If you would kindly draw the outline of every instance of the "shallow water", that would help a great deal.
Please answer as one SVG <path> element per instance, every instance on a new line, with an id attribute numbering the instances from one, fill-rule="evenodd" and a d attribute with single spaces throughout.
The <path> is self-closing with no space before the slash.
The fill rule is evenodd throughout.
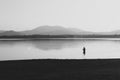
<path id="1" fill-rule="evenodd" d="M 64 59 L 93 59 L 114 58 L 120 58 L 120 40 L 118 39 L 77 39 L 73 40 L 71 39 L 64 39 L 58 40 L 60 39 L 55 39 L 53 40 L 0 40 L 0 60 L 14 60 L 31 59 Z M 86 47 L 86 55 L 83 55 L 82 47 Z"/>

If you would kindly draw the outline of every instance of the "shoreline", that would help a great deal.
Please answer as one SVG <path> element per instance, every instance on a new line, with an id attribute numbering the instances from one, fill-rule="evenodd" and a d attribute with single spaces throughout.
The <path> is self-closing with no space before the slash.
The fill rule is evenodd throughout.
<path id="1" fill-rule="evenodd" d="M 70 60 L 66 59 L 65 60 L 55 59 L 35 59 L 33 60 L 18 60 L 4 61 L 0 61 L 0 79 L 3 80 L 120 80 L 120 59 L 88 59 L 78 60 L 74 59 Z"/>
<path id="2" fill-rule="evenodd" d="M 27 40 L 82 40 L 86 39 L 93 40 L 120 40 L 120 38 L 0 38 L 0 41 L 20 41 L 24 40 L 22 41 Z"/>

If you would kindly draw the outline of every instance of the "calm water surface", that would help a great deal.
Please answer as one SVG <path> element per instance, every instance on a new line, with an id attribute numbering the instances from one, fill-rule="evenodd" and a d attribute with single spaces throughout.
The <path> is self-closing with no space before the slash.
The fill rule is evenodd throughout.
<path id="1" fill-rule="evenodd" d="M 100 58 L 98 59 L 109 58 L 120 58 L 120 40 L 118 39 L 85 39 L 78 39 L 76 40 L 0 40 L 0 60 L 13 60 L 30 59 L 93 59 Z M 82 48 L 85 47 L 86 47 L 86 54 L 84 57 L 83 53 Z"/>

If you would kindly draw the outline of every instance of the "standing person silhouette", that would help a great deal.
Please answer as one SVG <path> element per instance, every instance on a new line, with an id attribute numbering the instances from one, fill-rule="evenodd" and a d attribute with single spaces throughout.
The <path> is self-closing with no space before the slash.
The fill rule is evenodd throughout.
<path id="1" fill-rule="evenodd" d="M 84 56 L 86 53 L 86 49 L 87 48 L 83 47 L 83 52 Z"/>

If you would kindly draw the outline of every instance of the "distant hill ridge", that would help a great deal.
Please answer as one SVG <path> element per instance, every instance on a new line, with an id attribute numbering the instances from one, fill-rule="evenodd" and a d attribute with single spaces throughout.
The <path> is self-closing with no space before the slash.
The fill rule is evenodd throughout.
<path id="1" fill-rule="evenodd" d="M 7 35 L 7 36 L 12 35 L 85 35 L 100 34 L 105 34 L 109 35 L 114 34 L 120 34 L 120 30 L 109 32 L 91 32 L 78 29 L 74 28 L 67 28 L 60 26 L 42 26 L 35 28 L 35 29 L 23 31 L 19 31 L 19 32 L 11 30 L 9 31 L 2 31 L 1 29 L 0 34 L 0 36 Z"/>
<path id="2" fill-rule="evenodd" d="M 48 35 L 70 35 L 81 34 L 85 33 L 84 34 L 88 32 L 84 31 L 72 28 L 66 28 L 59 26 L 40 26 L 42 27 L 38 27 L 32 30 L 25 31 L 21 32 L 27 35 L 35 34 Z"/>
<path id="3" fill-rule="evenodd" d="M 5 36 L 18 35 L 22 35 L 22 33 L 11 30 L 9 31 L 5 31 L 0 33 L 0 36 Z"/>

